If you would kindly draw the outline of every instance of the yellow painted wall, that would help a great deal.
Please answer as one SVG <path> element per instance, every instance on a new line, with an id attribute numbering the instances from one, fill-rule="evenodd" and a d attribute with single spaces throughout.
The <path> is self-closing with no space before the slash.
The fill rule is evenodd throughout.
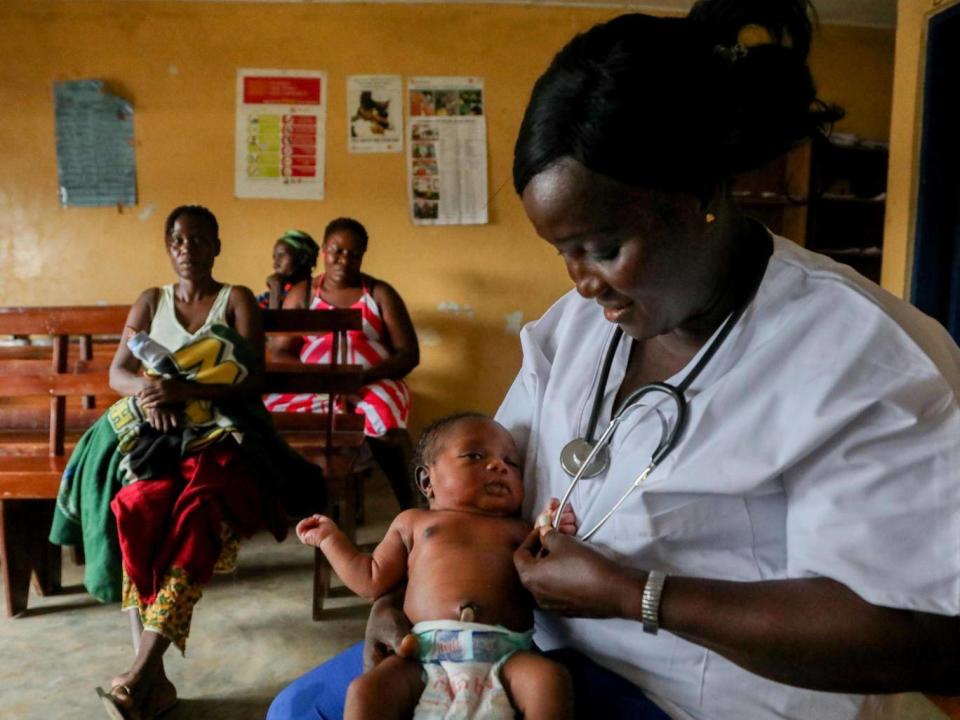
<path id="1" fill-rule="evenodd" d="M 532 232 L 510 184 L 512 144 L 531 85 L 555 51 L 575 32 L 616 14 L 612 9 L 479 5 L 285 4 L 46 0 L 5 0 L 0 3 L 0 93 L 4 132 L 0 134 L 0 306 L 130 302 L 140 289 L 173 279 L 163 252 L 162 221 L 167 211 L 184 201 L 206 204 L 220 217 L 224 250 L 217 266 L 217 277 L 260 289 L 269 270 L 272 242 L 284 228 L 299 227 L 319 235 L 327 221 L 338 215 L 354 215 L 367 225 L 372 238 L 364 269 L 393 283 L 407 302 L 424 343 L 422 366 L 410 377 L 415 396 L 415 428 L 437 414 L 464 407 L 493 411 L 520 363 L 518 339 L 505 331 L 505 315 L 519 310 L 526 321 L 537 316 L 570 285 L 559 260 Z M 349 155 L 346 151 L 345 76 L 377 73 L 410 75 L 477 75 L 485 78 L 489 149 L 490 225 L 474 227 L 413 227 L 407 217 L 404 155 Z M 233 196 L 234 88 L 237 67 L 326 70 L 329 80 L 326 163 L 327 197 L 322 201 L 235 200 Z M 139 206 L 125 209 L 62 209 L 58 206 L 52 102 L 54 80 L 100 78 L 134 103 Z M 847 106 L 849 114 L 840 129 L 879 139 L 887 136 L 893 31 L 825 27 L 814 49 L 813 64 L 823 96 Z M 473 307 L 473 317 L 439 312 L 438 304 L 446 300 Z"/>
<path id="2" fill-rule="evenodd" d="M 842 105 L 847 115 L 835 126 L 838 132 L 852 133 L 869 140 L 887 140 L 889 136 L 894 57 L 894 31 L 881 29 L 823 25 L 815 37 L 810 59 L 810 65 L 820 98 Z"/>
<path id="3" fill-rule="evenodd" d="M 919 143 L 919 110 L 922 99 L 922 84 L 921 79 L 925 18 L 935 7 L 947 5 L 941 0 L 898 0 L 898 25 L 896 33 L 896 58 L 893 90 L 894 96 L 891 121 L 890 162 L 884 237 L 884 254 L 882 272 L 882 285 L 896 295 L 905 297 L 908 293 L 916 199 L 916 179 Z"/>

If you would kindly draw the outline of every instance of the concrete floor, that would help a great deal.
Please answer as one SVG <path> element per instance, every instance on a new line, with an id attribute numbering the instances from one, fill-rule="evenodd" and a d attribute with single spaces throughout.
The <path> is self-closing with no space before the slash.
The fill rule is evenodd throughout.
<path id="1" fill-rule="evenodd" d="M 336 587 L 323 621 L 314 623 L 310 617 L 313 550 L 302 546 L 292 534 L 282 545 L 261 533 L 242 545 L 236 575 L 215 576 L 195 610 L 193 627 L 184 658 L 173 648 L 166 653 L 166 670 L 182 700 L 164 719 L 262 720 L 273 697 L 292 680 L 362 638 L 369 605 Z M 128 667 L 132 658 L 127 616 L 117 604 L 102 606 L 82 590 L 82 570 L 64 558 L 64 594 L 43 599 L 31 594 L 28 612 L 14 619 L 0 618 L 0 720 L 93 720 L 106 717 L 94 687 L 108 688 L 111 678 Z M 368 489 L 368 524 L 359 529 L 359 542 L 375 542 L 385 531 L 397 507 L 385 482 L 374 479 Z"/>
<path id="2" fill-rule="evenodd" d="M 292 535 L 281 545 L 265 534 L 256 536 L 242 546 L 237 574 L 215 577 L 195 610 L 193 630 L 184 658 L 173 649 L 166 654 L 167 673 L 179 691 L 181 702 L 164 720 L 262 720 L 273 697 L 292 680 L 362 638 L 369 605 L 337 587 L 321 622 L 310 621 L 312 549 L 301 546 Z M 0 720 L 96 720 L 106 717 L 94 690 L 97 685 L 108 687 L 111 677 L 127 668 L 131 661 L 128 621 L 117 605 L 100 605 L 81 589 L 82 570 L 64 559 L 65 594 L 42 599 L 31 595 L 28 612 L 15 619 L 0 618 Z M 367 524 L 359 529 L 359 542 L 375 542 L 384 532 L 397 508 L 386 482 L 376 477 L 367 486 Z M 945 716 L 919 695 L 908 695 L 892 720 L 947 720 Z"/>

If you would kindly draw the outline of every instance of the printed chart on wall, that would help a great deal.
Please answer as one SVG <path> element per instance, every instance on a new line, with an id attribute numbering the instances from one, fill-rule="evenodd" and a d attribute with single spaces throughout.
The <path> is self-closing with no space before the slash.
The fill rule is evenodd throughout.
<path id="1" fill-rule="evenodd" d="M 409 110 L 409 138 L 407 158 L 409 173 L 409 197 L 412 221 L 417 225 L 482 224 L 488 222 L 487 150 L 483 79 L 467 77 L 417 77 L 408 80 Z"/>
<path id="2" fill-rule="evenodd" d="M 132 103 L 109 93 L 101 80 L 61 81 L 54 85 L 59 196 L 63 207 L 88 207 L 123 205 L 132 206 L 136 204 L 136 183 Z"/>
<path id="3" fill-rule="evenodd" d="M 402 78 L 398 76 L 348 76 L 347 84 L 348 151 L 352 153 L 392 153 L 401 152 L 403 148 L 403 129 Z"/>
<path id="4" fill-rule="evenodd" d="M 237 77 L 235 193 L 238 198 L 324 199 L 324 158 L 327 82 L 325 72 L 317 71 L 239 69 Z"/>

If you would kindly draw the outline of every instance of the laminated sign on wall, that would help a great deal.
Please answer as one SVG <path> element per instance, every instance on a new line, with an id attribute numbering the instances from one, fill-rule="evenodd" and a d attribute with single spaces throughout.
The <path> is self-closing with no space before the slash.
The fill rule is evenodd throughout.
<path id="1" fill-rule="evenodd" d="M 240 69 L 237 76 L 237 93 L 235 193 L 238 198 L 324 199 L 324 156 L 327 83 L 325 71 L 314 71 Z"/>
<path id="2" fill-rule="evenodd" d="M 409 173 L 408 193 L 412 219 L 415 224 L 427 225 L 448 224 L 487 224 L 487 148 L 483 82 L 482 78 L 462 77 L 418 77 L 408 81 L 409 109 L 409 138 L 407 158 Z"/>
<path id="3" fill-rule="evenodd" d="M 55 107 L 57 160 L 60 202 L 62 206 L 92 207 L 136 204 L 136 188 L 132 105 L 125 99 L 109 94 L 100 80 L 63 81 L 55 84 Z"/>

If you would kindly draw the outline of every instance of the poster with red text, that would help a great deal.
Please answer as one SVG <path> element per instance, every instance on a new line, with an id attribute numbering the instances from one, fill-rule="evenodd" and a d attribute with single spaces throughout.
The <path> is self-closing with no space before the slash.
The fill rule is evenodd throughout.
<path id="1" fill-rule="evenodd" d="M 237 75 L 236 146 L 235 167 L 235 195 L 239 198 L 306 199 L 321 200 L 324 196 L 324 162 L 327 89 L 326 72 L 318 71 L 239 69 Z"/>

